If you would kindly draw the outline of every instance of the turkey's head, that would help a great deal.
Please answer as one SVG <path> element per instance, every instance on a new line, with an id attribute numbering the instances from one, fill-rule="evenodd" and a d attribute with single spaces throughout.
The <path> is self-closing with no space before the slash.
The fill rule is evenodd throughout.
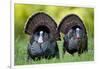
<path id="1" fill-rule="evenodd" d="M 41 31 L 39 33 L 38 43 L 43 43 L 43 33 L 45 32 Z"/>
<path id="2" fill-rule="evenodd" d="M 82 37 L 82 30 L 80 28 L 76 28 L 75 30 L 76 38 L 79 39 Z"/>

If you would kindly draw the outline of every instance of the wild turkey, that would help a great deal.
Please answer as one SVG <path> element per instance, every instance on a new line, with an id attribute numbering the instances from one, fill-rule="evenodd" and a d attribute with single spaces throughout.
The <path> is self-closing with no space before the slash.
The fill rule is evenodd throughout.
<path id="1" fill-rule="evenodd" d="M 45 58 L 49 58 L 57 56 L 58 58 L 59 56 L 59 52 L 56 40 L 60 37 L 59 36 L 57 30 L 57 26 L 54 20 L 48 15 L 42 12 L 38 13 L 35 13 L 37 14 L 31 16 L 28 20 L 25 28 L 25 33 L 30 35 L 30 41 L 28 45 L 27 51 L 28 55 L 28 59 L 30 58 L 34 59 L 36 58 L 40 59 L 41 57 Z"/>
<path id="2" fill-rule="evenodd" d="M 65 54 L 65 50 L 66 51 L 71 54 L 74 55 L 75 52 L 78 52 L 79 55 L 85 51 L 89 50 L 88 49 L 87 44 L 87 34 L 86 29 L 82 21 L 78 16 L 74 14 L 69 14 L 71 15 L 66 16 L 61 22 L 58 28 L 58 31 L 63 33 L 65 35 L 64 38 L 63 50 Z"/>

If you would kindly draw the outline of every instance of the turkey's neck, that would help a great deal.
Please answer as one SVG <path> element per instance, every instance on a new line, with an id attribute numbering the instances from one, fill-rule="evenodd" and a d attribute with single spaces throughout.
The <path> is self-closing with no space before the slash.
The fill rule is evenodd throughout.
<path id="1" fill-rule="evenodd" d="M 80 34 L 78 32 L 76 35 L 77 40 L 78 39 L 80 38 Z"/>
<path id="2" fill-rule="evenodd" d="M 40 31 L 38 41 L 38 43 L 43 43 L 43 31 Z"/>

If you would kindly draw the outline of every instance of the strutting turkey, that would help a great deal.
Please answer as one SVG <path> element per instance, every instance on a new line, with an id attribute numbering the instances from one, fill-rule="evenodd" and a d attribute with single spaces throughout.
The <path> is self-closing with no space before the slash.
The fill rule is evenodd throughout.
<path id="1" fill-rule="evenodd" d="M 83 34 L 82 30 L 78 28 L 75 29 L 72 29 L 68 31 L 68 32 L 64 37 L 64 53 L 67 49 L 67 53 L 68 52 L 73 55 L 74 55 L 75 52 L 78 52 L 80 54 L 82 52 L 78 50 L 81 50 L 82 46 L 81 48 L 82 45 L 82 42 Z"/>
<path id="2" fill-rule="evenodd" d="M 59 38 L 59 35 L 57 31 L 57 26 L 54 20 L 48 15 L 42 12 L 38 13 L 35 13 L 37 14 L 31 16 L 28 20 L 25 28 L 25 33 L 30 35 L 30 41 L 27 48 L 28 58 L 29 59 L 33 59 L 33 60 L 37 58 L 38 59 L 40 59 L 42 56 L 42 58 L 46 58 L 59 57 L 59 51 L 56 40 L 60 39 Z"/>
<path id="3" fill-rule="evenodd" d="M 66 16 L 61 22 L 58 28 L 58 31 L 63 33 L 64 35 L 64 37 L 63 50 L 65 54 L 65 50 L 66 51 L 71 54 L 74 55 L 75 52 L 78 52 L 79 55 L 85 51 L 89 50 L 88 49 L 87 44 L 88 37 L 87 39 L 87 34 L 86 29 L 82 21 L 78 16 L 74 14 L 69 14 L 71 15 Z"/>

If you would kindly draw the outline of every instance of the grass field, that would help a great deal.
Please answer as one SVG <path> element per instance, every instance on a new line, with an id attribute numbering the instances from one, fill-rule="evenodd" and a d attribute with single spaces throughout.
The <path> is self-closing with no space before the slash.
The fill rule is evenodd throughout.
<path id="1" fill-rule="evenodd" d="M 34 64 L 41 64 L 54 63 L 58 63 L 73 62 L 88 61 L 93 61 L 94 59 L 94 46 L 93 41 L 94 43 L 93 38 L 89 38 L 88 43 L 88 52 L 84 53 L 80 56 L 79 57 L 77 53 L 76 52 L 74 56 L 71 55 L 67 53 L 63 56 L 62 53 L 63 41 L 57 41 L 59 49 L 60 58 L 59 59 L 57 58 L 47 59 L 43 59 L 36 61 L 32 61 L 34 60 L 27 62 L 27 48 L 28 40 L 26 39 L 21 40 L 19 37 L 15 42 L 15 65 L 19 65 Z"/>

